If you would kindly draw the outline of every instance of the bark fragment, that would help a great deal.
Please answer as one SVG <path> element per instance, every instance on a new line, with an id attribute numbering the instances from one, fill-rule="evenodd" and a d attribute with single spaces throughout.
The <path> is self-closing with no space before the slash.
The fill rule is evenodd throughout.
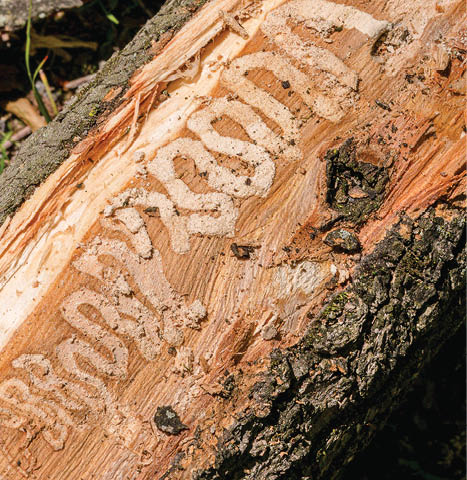
<path id="1" fill-rule="evenodd" d="M 27 23 L 28 15 L 29 0 L 3 0 L 0 3 L 0 29 L 16 30 L 22 28 Z M 32 20 L 42 19 L 54 12 L 61 10 L 79 7 L 83 5 L 82 0 L 34 0 L 32 3 Z"/>
<path id="2" fill-rule="evenodd" d="M 360 224 L 365 221 L 372 212 L 378 209 L 382 202 L 385 188 L 389 177 L 386 169 L 368 162 L 360 160 L 357 146 L 353 138 L 349 138 L 338 149 L 331 149 L 325 154 L 328 192 L 327 201 L 332 208 L 340 213 L 342 218 L 356 224 Z M 360 193 L 356 195 L 349 195 L 357 188 Z"/>
<path id="3" fill-rule="evenodd" d="M 163 432 L 172 435 L 177 435 L 184 430 L 188 429 L 188 427 L 182 423 L 178 415 L 171 406 L 164 406 L 158 407 L 154 417 L 154 421 L 157 428 Z"/>

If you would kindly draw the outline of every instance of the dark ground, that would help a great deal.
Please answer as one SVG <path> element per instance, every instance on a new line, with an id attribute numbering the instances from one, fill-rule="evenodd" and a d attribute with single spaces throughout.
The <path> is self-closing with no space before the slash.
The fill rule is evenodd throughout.
<path id="1" fill-rule="evenodd" d="M 128 43 L 145 22 L 157 12 L 163 2 L 151 0 L 87 0 L 82 7 L 58 12 L 33 23 L 33 30 L 39 37 L 31 36 L 31 49 L 30 64 L 33 72 L 43 59 L 48 56 L 42 69 L 50 85 L 53 99 L 59 109 L 76 93 L 77 87 L 68 87 L 67 82 L 94 74 L 105 60 Z M 37 103 L 31 90 L 31 85 L 26 72 L 25 61 L 26 29 L 0 28 L 0 172 L 13 160 L 21 143 L 16 141 L 6 149 L 2 148 L 6 141 L 23 129 L 25 124 L 14 115 L 5 111 L 6 102 L 26 97 L 37 110 Z M 38 75 L 35 84 L 51 117 L 54 116 L 51 102 L 45 91 L 44 85 Z M 77 41 L 94 42 L 87 48 L 64 47 L 59 43 L 64 40 L 70 45 Z M 40 48 L 42 42 L 46 42 L 51 48 Z M 5 0 L 0 0 L 1 5 Z"/>
<path id="2" fill-rule="evenodd" d="M 406 403 L 391 416 L 387 424 L 376 436 L 372 443 L 347 469 L 344 480 L 386 479 L 457 480 L 464 479 L 466 474 L 465 461 L 466 434 L 465 381 L 466 377 L 465 356 L 466 333 L 463 327 L 445 346 L 430 366 L 420 376 L 414 390 L 408 397 Z M 66 88 L 66 82 L 96 72 L 101 61 L 110 57 L 115 50 L 124 46 L 153 13 L 157 12 L 160 2 L 148 0 L 91 0 L 82 7 L 65 12 L 59 12 L 36 23 L 33 28 L 41 35 L 66 35 L 87 41 L 98 42 L 97 50 L 79 48 L 58 50 L 39 48 L 31 60 L 33 70 L 46 54 L 48 58 L 43 69 L 52 88 L 53 97 L 59 108 L 71 97 L 75 90 Z M 8 149 L 2 148 L 6 138 L 24 128 L 24 123 L 1 107 L 6 101 L 26 97 L 35 105 L 24 64 L 25 29 L 12 32 L 3 32 L 0 41 L 0 156 L 6 166 L 15 155 L 21 142 L 14 142 Z M 36 86 L 41 93 L 45 89 L 39 81 Z M 44 94 L 44 103 L 50 108 L 50 103 Z"/>
<path id="3" fill-rule="evenodd" d="M 372 443 L 348 468 L 343 480 L 371 480 L 375 479 L 384 480 L 406 479 L 423 480 L 460 480 L 465 478 L 466 416 L 465 392 L 466 370 L 465 360 L 466 350 L 466 330 L 464 326 L 442 349 L 430 366 L 422 373 L 404 405 L 393 413 L 385 427 L 377 434 Z"/>

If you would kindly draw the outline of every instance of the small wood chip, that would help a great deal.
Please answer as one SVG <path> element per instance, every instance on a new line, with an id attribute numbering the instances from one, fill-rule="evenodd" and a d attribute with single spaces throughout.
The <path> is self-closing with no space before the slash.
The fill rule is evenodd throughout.
<path id="1" fill-rule="evenodd" d="M 277 337 L 278 333 L 277 329 L 273 326 L 271 325 L 269 325 L 262 329 L 262 338 L 267 341 L 273 340 L 273 339 Z"/>
<path id="2" fill-rule="evenodd" d="M 466 78 L 462 77 L 448 85 L 450 86 L 447 87 L 454 93 L 458 95 L 462 95 L 465 96 L 466 94 L 467 86 L 467 82 Z"/>
<path id="3" fill-rule="evenodd" d="M 184 430 L 189 428 L 181 422 L 178 415 L 171 406 L 163 406 L 157 408 L 156 414 L 154 416 L 154 422 L 157 428 L 161 431 L 167 434 L 172 435 L 177 435 Z"/>
<path id="4" fill-rule="evenodd" d="M 436 71 L 441 72 L 447 69 L 450 63 L 450 54 L 443 45 L 435 45 L 433 48 L 431 53 L 432 57 L 432 63 Z"/>
<path id="5" fill-rule="evenodd" d="M 133 155 L 133 159 L 135 163 L 138 163 L 143 161 L 145 157 L 145 152 L 141 151 L 135 151 Z"/>
<path id="6" fill-rule="evenodd" d="M 369 195 L 359 187 L 355 186 L 356 187 L 351 188 L 348 194 L 350 197 L 356 199 L 367 198 Z"/>
<path id="7" fill-rule="evenodd" d="M 237 21 L 233 15 L 222 10 L 219 13 L 220 18 L 221 18 L 226 26 L 232 31 L 240 36 L 246 40 L 249 38 L 249 35 L 242 25 Z"/>

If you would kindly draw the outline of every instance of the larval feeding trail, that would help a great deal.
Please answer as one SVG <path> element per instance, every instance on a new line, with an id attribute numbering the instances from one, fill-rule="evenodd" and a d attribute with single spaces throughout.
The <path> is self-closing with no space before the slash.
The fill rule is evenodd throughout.
<path id="1" fill-rule="evenodd" d="M 22 428 L 26 431 L 29 438 L 33 437 L 35 432 L 42 431 L 45 440 L 56 450 L 62 449 L 67 436 L 67 426 L 72 425 L 71 418 L 62 407 L 55 403 L 31 392 L 29 388 L 22 380 L 15 378 L 11 378 L 0 383 L 0 400 L 11 408 L 6 408 L 0 407 L 0 423 L 12 429 L 18 429 Z"/>
<path id="2" fill-rule="evenodd" d="M 187 307 L 183 298 L 174 291 L 164 275 L 160 253 L 150 245 L 151 259 L 144 258 L 130 249 L 124 241 L 96 237 L 89 245 L 87 249 L 73 264 L 78 270 L 99 280 L 101 284 L 102 293 L 83 287 L 66 297 L 61 306 L 61 313 L 66 322 L 84 337 L 87 341 L 74 335 L 56 346 L 56 362 L 70 377 L 62 377 L 55 374 L 52 362 L 42 354 L 24 354 L 12 361 L 12 366 L 25 372 L 28 376 L 32 387 L 41 394 L 32 393 L 30 387 L 19 378 L 11 378 L 0 383 L 0 424 L 11 429 L 25 428 L 31 438 L 35 431 L 42 431 L 43 437 L 55 451 L 63 448 L 70 426 L 78 426 L 100 416 L 112 419 L 118 412 L 117 402 L 108 385 L 110 381 L 117 382 L 127 378 L 128 362 L 128 348 L 123 339 L 134 342 L 142 356 L 148 361 L 156 360 L 163 340 L 170 345 L 180 347 L 184 341 L 183 328 L 199 328 L 199 322 L 206 316 L 206 310 L 198 300 Z M 129 282 L 130 278 L 139 291 L 138 295 L 143 295 L 154 308 L 155 312 L 144 305 L 132 290 Z M 111 256 L 128 274 L 101 262 L 101 258 Z M 111 229 L 127 233 L 122 227 L 108 224 Z M 93 368 L 84 367 L 82 360 Z M 51 395 L 54 399 L 45 398 L 45 394 Z"/>
<path id="3" fill-rule="evenodd" d="M 244 192 L 243 196 L 256 195 L 264 196 L 271 185 L 274 177 L 275 165 L 269 158 L 268 151 L 272 155 L 288 161 L 293 161 L 302 159 L 302 153 L 298 146 L 292 145 L 272 131 L 250 105 L 238 101 L 227 96 L 213 99 L 207 107 L 192 114 L 187 123 L 188 128 L 199 136 L 208 149 L 233 156 L 237 155 L 245 149 L 253 154 L 258 150 L 254 148 L 258 145 L 263 149 L 258 151 L 261 162 L 267 163 L 263 168 L 266 174 L 266 181 L 260 190 L 256 191 L 252 189 Z M 244 128 L 246 132 L 254 143 L 246 142 L 222 136 L 216 132 L 212 125 L 215 120 L 223 115 L 227 116 Z M 258 159 L 247 160 L 253 165 L 258 164 Z M 220 177 L 222 171 L 213 170 Z M 209 184 L 214 188 L 217 186 Z M 233 191 L 232 195 L 237 194 Z"/>
<path id="4" fill-rule="evenodd" d="M 90 392 L 77 383 L 63 378 L 54 373 L 54 368 L 50 360 L 41 354 L 23 354 L 12 362 L 13 367 L 19 369 L 23 369 L 28 375 L 33 386 L 45 392 L 51 392 L 57 399 L 62 406 L 69 411 L 76 412 L 82 411 L 86 412 L 89 411 L 95 414 L 100 411 L 99 400 L 92 396 Z"/>
<path id="5" fill-rule="evenodd" d="M 219 213 L 218 218 L 207 215 L 200 215 L 196 213 L 189 215 L 186 220 L 186 235 L 198 233 L 206 235 L 233 235 L 238 212 L 233 203 L 232 198 L 225 193 L 220 192 L 201 194 L 195 193 L 181 180 L 176 178 L 174 163 L 175 157 L 192 158 L 198 164 L 205 165 L 209 164 L 213 165 L 217 163 L 215 159 L 204 147 L 201 142 L 186 138 L 178 138 L 159 150 L 154 160 L 148 164 L 148 171 L 156 177 L 166 187 L 170 197 L 178 207 L 194 211 L 212 210 Z"/>
<path id="6" fill-rule="evenodd" d="M 101 223 L 106 233 L 113 232 L 112 238 L 94 237 L 72 265 L 92 282 L 74 291 L 62 302 L 60 311 L 63 318 L 76 333 L 59 344 L 49 358 L 39 353 L 24 353 L 14 360 L 11 365 L 29 379 L 29 386 L 21 378 L 9 378 L 0 383 L 0 425 L 13 429 L 23 429 L 29 439 L 40 432 L 53 449 L 63 448 L 70 426 L 85 426 L 98 418 L 110 419 L 117 415 L 119 408 L 111 386 L 128 377 L 129 345 L 134 344 L 145 361 L 155 361 L 164 343 L 176 348 L 189 364 L 192 360 L 189 347 L 183 347 L 185 328 L 198 329 L 207 311 L 198 299 L 188 306 L 184 298 L 174 290 L 164 274 L 162 254 L 154 247 L 139 207 L 145 209 L 146 213 L 158 211 L 160 220 L 169 232 L 171 249 L 178 254 L 185 254 L 191 250 L 190 238 L 194 235 L 233 236 L 242 200 L 252 196 L 265 198 L 272 188 L 278 162 L 284 163 L 302 160 L 300 131 L 305 123 L 270 92 L 251 81 L 247 74 L 253 69 L 267 70 L 296 93 L 311 111 L 332 122 L 338 122 L 347 114 L 358 89 L 358 75 L 333 53 L 302 39 L 292 31 L 292 25 L 303 24 L 324 36 L 339 28 L 355 28 L 372 39 L 380 34 L 390 25 L 354 8 L 323 0 L 296 0 L 285 4 L 268 14 L 260 29 L 280 51 L 261 51 L 233 59 L 221 75 L 221 85 L 232 92 L 221 98 L 214 98 L 188 118 L 187 127 L 200 139 L 176 138 L 160 149 L 146 151 L 148 173 L 162 184 L 167 193 L 132 187 L 113 198 L 105 209 Z M 174 163 L 177 158 L 192 160 L 199 174 L 205 175 L 210 192 L 197 194 L 177 176 Z M 224 115 L 244 129 L 250 141 L 221 135 L 213 124 Z M 243 175 L 220 164 L 212 152 L 242 160 L 254 174 Z M 278 134 L 266 125 L 268 120 L 277 126 Z M 310 78 L 318 70 L 319 80 Z M 91 286 L 97 282 L 97 292 Z M 56 373 L 65 371 L 66 377 Z"/>
<path id="7" fill-rule="evenodd" d="M 187 122 L 187 127 L 201 138 L 201 142 L 188 138 L 178 138 L 159 150 L 148 164 L 148 169 L 167 189 L 168 197 L 161 193 L 130 189 L 117 197 L 106 209 L 105 215 L 110 216 L 117 210 L 119 218 L 129 229 L 131 224 L 139 225 L 144 221 L 134 208 L 127 214 L 121 212 L 138 205 L 159 210 L 161 219 L 169 231 L 173 251 L 184 254 L 190 250 L 190 236 L 194 234 L 224 236 L 233 236 L 238 213 L 232 202 L 232 198 L 246 198 L 253 195 L 263 197 L 267 195 L 274 180 L 275 165 L 270 155 L 290 162 L 303 158 L 298 145 L 302 123 L 289 109 L 269 92 L 256 85 L 248 77 L 249 70 L 260 69 L 271 71 L 278 79 L 286 79 L 305 104 L 318 115 L 333 122 L 341 121 L 348 108 L 348 100 L 358 88 L 358 75 L 330 51 L 303 40 L 292 32 L 289 22 L 296 24 L 303 23 L 324 35 L 337 28 L 356 28 L 370 37 L 378 36 L 389 26 L 388 22 L 376 20 L 370 15 L 354 8 L 325 1 L 298 0 L 286 4 L 269 13 L 261 27 L 265 35 L 288 56 L 272 51 L 252 53 L 233 60 L 221 75 L 221 83 L 245 103 L 233 99 L 229 96 L 213 99 L 207 107 L 192 114 Z M 219 193 L 196 194 L 181 180 L 176 178 L 174 160 L 177 156 L 192 159 L 200 173 L 207 173 L 208 185 Z M 252 142 L 222 136 L 213 128 L 213 122 L 222 115 L 227 116 L 244 128 Z M 256 170 L 254 176 L 237 175 L 229 169 L 220 165 L 207 149 L 232 157 L 240 157 Z M 329 76 L 320 80 L 321 85 L 314 85 L 310 78 L 291 63 L 290 58 L 325 72 Z M 282 134 L 277 136 L 251 107 L 256 108 L 281 128 Z M 183 208 L 196 212 L 212 210 L 220 213 L 216 217 L 194 213 L 184 217 L 178 214 L 176 207 Z M 138 228 L 139 235 L 143 235 L 142 230 Z"/>
<path id="8" fill-rule="evenodd" d="M 337 99 L 324 96 L 310 87 L 310 78 L 291 64 L 287 58 L 275 52 L 256 52 L 239 58 L 232 61 L 231 66 L 222 73 L 222 82 L 225 86 L 233 91 L 248 104 L 257 108 L 267 117 L 274 121 L 281 127 L 283 136 L 289 141 L 298 142 L 300 135 L 300 122 L 290 110 L 270 93 L 255 85 L 248 77 L 248 72 L 253 69 L 263 69 L 271 71 L 278 79 L 286 79 L 294 91 L 299 94 L 305 104 L 319 115 L 331 121 L 336 122 L 340 120 L 344 114 Z"/>
<path id="9" fill-rule="evenodd" d="M 236 175 L 228 168 L 218 165 L 216 160 L 212 156 L 200 155 L 194 158 L 196 165 L 200 171 L 207 172 L 208 183 L 211 188 L 239 198 L 247 198 L 254 195 L 264 197 L 271 186 L 275 175 L 275 165 L 266 149 L 270 140 L 274 153 L 279 154 L 280 149 L 285 147 L 284 142 L 279 142 L 276 137 L 249 105 L 223 97 L 218 99 L 214 99 L 208 107 L 192 114 L 187 123 L 188 128 L 198 135 L 206 147 L 211 150 L 229 156 L 237 156 L 255 168 L 255 174 L 251 177 L 243 175 Z M 222 116 L 226 115 L 240 124 L 246 131 L 256 144 L 233 138 L 222 136 L 215 131 L 212 125 L 213 120 Z"/>
<path id="10" fill-rule="evenodd" d="M 101 327 L 97 324 L 88 320 L 86 316 L 79 311 L 79 307 L 86 304 L 95 308 L 110 327 L 114 328 L 118 325 L 119 315 L 117 311 L 103 295 L 86 288 L 76 291 L 66 298 L 62 305 L 62 314 L 64 319 L 73 327 L 79 331 L 91 341 L 103 348 L 109 353 L 110 360 L 103 355 L 93 350 L 85 350 L 90 357 L 92 365 L 105 376 L 125 378 L 128 366 L 128 350 L 121 340 L 109 331 Z M 78 342 L 73 341 L 73 346 Z"/>
<path id="11" fill-rule="evenodd" d="M 101 413 L 106 413 L 113 415 L 115 411 L 115 402 L 113 396 L 109 391 L 106 384 L 102 378 L 91 374 L 82 368 L 77 362 L 77 357 L 84 359 L 96 369 L 98 373 L 104 376 L 109 376 L 106 368 L 109 364 L 91 345 L 78 338 L 72 337 L 59 344 L 56 349 L 56 355 L 61 365 L 72 377 L 84 383 L 87 387 L 91 387 L 92 393 L 86 392 L 86 397 L 97 406 L 97 411 Z"/>
<path id="12" fill-rule="evenodd" d="M 330 73 L 335 76 L 338 81 L 356 91 L 358 84 L 358 75 L 353 71 L 340 59 L 329 50 L 319 47 L 309 42 L 305 42 L 297 35 L 292 32 L 289 22 L 296 25 L 302 23 L 322 34 L 327 35 L 334 30 L 345 28 L 354 28 L 371 37 L 379 36 L 389 26 L 388 22 L 375 20 L 372 16 L 353 7 L 338 4 L 324 0 L 297 0 L 285 4 L 269 14 L 266 20 L 261 26 L 262 31 L 288 55 L 300 61 L 306 62 L 311 66 Z"/>
<path id="13" fill-rule="evenodd" d="M 134 207 L 139 206 L 159 210 L 161 220 L 168 230 L 173 250 L 181 254 L 190 251 L 190 236 L 195 234 L 219 236 L 233 236 L 239 210 L 233 205 L 233 198 L 266 197 L 272 185 L 276 168 L 271 156 L 287 161 L 294 161 L 303 158 L 298 145 L 302 123 L 288 107 L 248 78 L 249 70 L 260 69 L 271 71 L 280 81 L 285 79 L 308 107 L 318 115 L 333 122 L 341 121 L 349 106 L 348 100 L 358 88 L 358 75 L 333 53 L 303 40 L 292 32 L 289 22 L 296 24 L 303 23 L 324 35 L 337 28 L 356 28 L 371 38 L 380 34 L 389 26 L 387 22 L 376 20 L 370 15 L 353 8 L 322 0 L 297 0 L 286 4 L 269 13 L 261 27 L 265 35 L 288 56 L 272 51 L 257 52 L 234 59 L 221 75 L 221 83 L 245 103 L 233 99 L 231 95 L 211 100 L 208 106 L 191 114 L 186 126 L 199 137 L 202 142 L 188 138 L 178 138 L 159 150 L 147 166 L 149 173 L 159 180 L 167 190 L 168 195 L 141 189 L 129 189 L 114 199 L 104 212 L 105 216 L 116 215 L 135 235 L 148 236 L 142 218 Z M 177 156 L 193 160 L 199 172 L 207 174 L 208 185 L 217 192 L 201 194 L 195 193 L 181 180 L 176 177 L 174 161 Z M 229 117 L 243 128 L 250 138 L 251 142 L 220 135 L 213 127 L 213 122 L 223 115 Z M 254 176 L 238 175 L 232 170 L 220 165 L 207 149 L 231 157 L 239 157 L 255 169 Z M 328 76 L 320 80 L 321 85 L 313 85 L 311 78 L 293 65 L 290 58 L 323 71 Z M 274 133 L 252 107 L 256 108 L 281 128 L 281 135 Z M 193 213 L 181 217 L 176 207 L 204 214 Z M 207 211 L 217 212 L 218 216 L 207 215 Z"/>
<path id="14" fill-rule="evenodd" d="M 151 357 L 155 355 L 159 346 L 157 336 L 159 331 L 164 340 L 171 344 L 176 345 L 183 343 L 183 336 L 182 327 L 198 328 L 199 322 L 206 316 L 206 311 L 199 301 L 195 301 L 190 306 L 186 306 L 185 301 L 180 295 L 175 292 L 165 277 L 160 252 L 154 248 L 151 259 L 142 259 L 123 242 L 119 240 L 96 237 L 87 250 L 73 265 L 78 269 L 93 276 L 102 282 L 104 291 L 113 302 L 115 310 L 135 317 L 135 323 L 130 323 L 119 318 L 111 326 L 116 331 L 120 331 L 132 337 L 143 355 Z M 153 313 L 139 301 L 128 284 L 114 268 L 105 267 L 100 261 L 100 256 L 111 256 L 127 271 L 140 292 L 149 302 L 157 314 Z M 151 349 L 147 343 L 151 338 L 153 344 Z M 138 333 L 144 333 L 144 343 Z M 108 282 L 109 277 L 117 280 Z"/>

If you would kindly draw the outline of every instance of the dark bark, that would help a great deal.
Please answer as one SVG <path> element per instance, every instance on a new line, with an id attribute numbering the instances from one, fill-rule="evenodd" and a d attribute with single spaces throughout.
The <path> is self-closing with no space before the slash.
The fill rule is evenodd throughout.
<path id="1" fill-rule="evenodd" d="M 24 142 L 15 160 L 0 176 L 0 225 L 9 216 L 13 214 L 44 180 L 58 168 L 68 156 L 71 149 L 89 133 L 104 117 L 109 115 L 121 102 L 128 85 L 128 81 L 135 71 L 150 60 L 153 55 L 150 51 L 151 46 L 165 32 L 178 30 L 206 0 L 168 0 L 157 14 L 147 23 L 127 46 L 109 59 L 93 81 L 83 87 L 67 106 L 47 127 L 39 130 Z M 104 97 L 114 87 L 124 87 L 112 102 L 106 102 L 105 112 L 102 112 L 101 104 Z"/>
<path id="2" fill-rule="evenodd" d="M 448 221 L 437 215 L 432 207 L 416 221 L 401 217 L 399 223 L 361 264 L 355 274 L 351 286 L 332 297 L 317 317 L 310 316 L 311 325 L 309 331 L 297 345 L 284 351 L 274 351 L 271 360 L 271 368 L 249 394 L 265 413 L 260 416 L 247 412 L 219 442 L 215 466 L 196 475 L 197 480 L 232 479 L 268 479 L 338 478 L 346 464 L 369 443 L 378 428 L 382 427 L 393 409 L 401 403 L 420 372 L 433 358 L 446 340 L 452 336 L 463 323 L 465 316 L 465 221 L 462 210 L 455 210 L 453 219 Z"/>

